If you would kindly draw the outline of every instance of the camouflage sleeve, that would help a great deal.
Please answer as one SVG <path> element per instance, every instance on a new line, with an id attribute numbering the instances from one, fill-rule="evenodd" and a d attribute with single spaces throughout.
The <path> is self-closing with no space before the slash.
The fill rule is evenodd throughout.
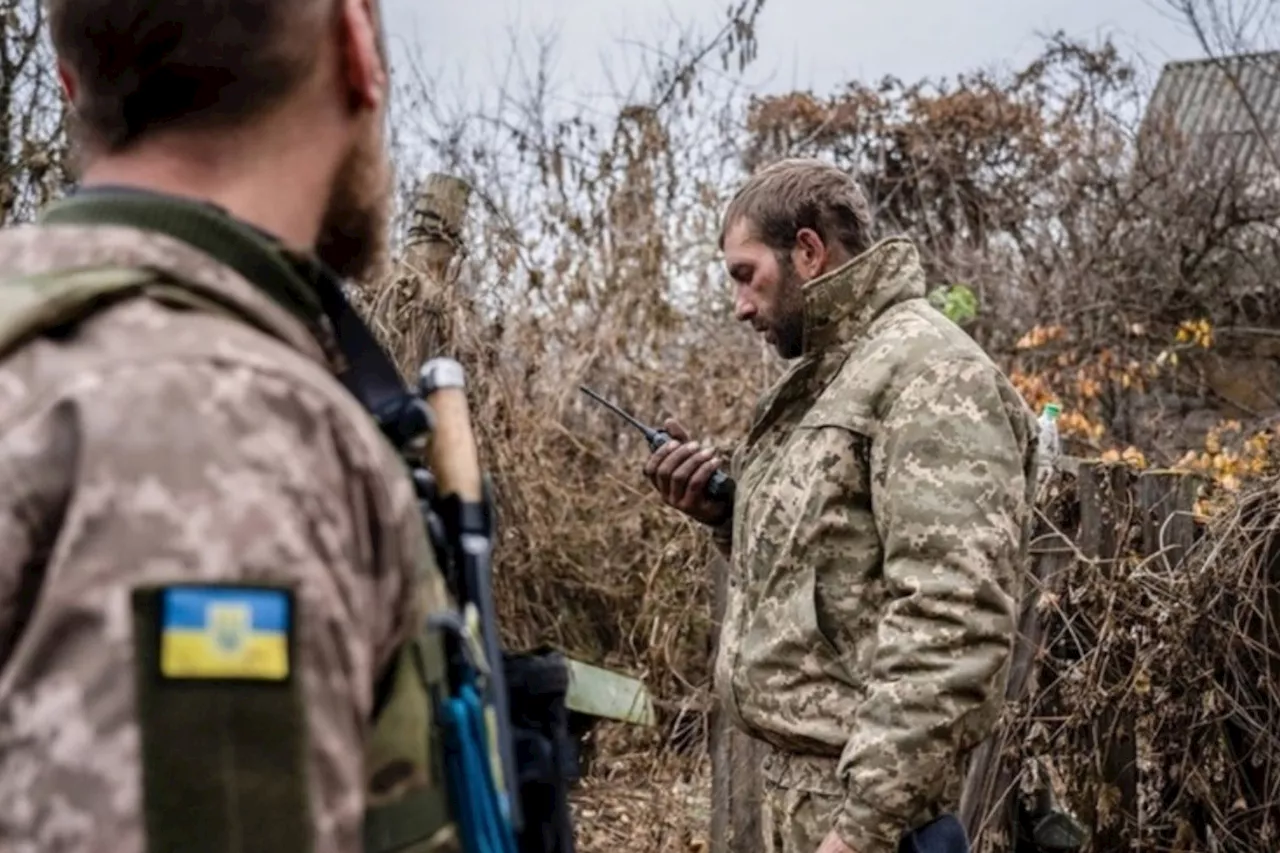
<path id="1" fill-rule="evenodd" d="M 119 367 L 82 381 L 70 398 L 0 430 L 1 583 L 26 589 L 21 599 L 29 609 L 17 648 L 6 660 L 0 695 L 0 801 L 0 835 L 122 850 L 144 849 L 139 720 L 133 673 L 140 656 L 131 624 L 131 593 L 141 586 L 196 582 L 289 585 L 295 590 L 297 615 L 291 673 L 301 686 L 310 823 L 318 851 L 358 849 L 364 785 L 363 747 L 379 669 L 412 626 L 418 604 L 409 590 L 425 544 L 409 480 L 384 476 L 390 451 L 333 401 L 336 394 L 266 368 L 174 360 Z M 39 577 L 39 598 L 29 585 Z"/>
<path id="2" fill-rule="evenodd" d="M 884 581 L 890 601 L 880 617 L 865 701 L 858 708 L 839 766 L 848 791 L 836 829 L 857 853 L 893 853 L 902 829 L 928 819 L 927 809 L 943 797 L 946 780 L 954 779 L 959 755 L 987 735 L 1000 710 L 1016 624 L 1013 587 L 1026 509 L 1022 447 L 1013 429 L 992 367 L 961 358 L 932 365 L 907 383 L 885 416 L 871 451 L 872 499 L 884 551 Z"/>

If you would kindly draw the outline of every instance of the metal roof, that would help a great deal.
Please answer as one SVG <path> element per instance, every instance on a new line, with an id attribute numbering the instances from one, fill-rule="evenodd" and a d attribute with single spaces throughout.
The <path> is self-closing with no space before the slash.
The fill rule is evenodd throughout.
<path id="1" fill-rule="evenodd" d="M 1280 155 L 1280 50 L 1197 60 L 1171 62 L 1165 65 L 1150 100 L 1143 122 L 1144 128 L 1156 119 L 1168 120 L 1173 130 L 1199 146 L 1208 146 L 1216 162 L 1236 168 L 1252 170 L 1267 163 L 1269 158 L 1248 108 L 1255 112 L 1274 151 Z"/>

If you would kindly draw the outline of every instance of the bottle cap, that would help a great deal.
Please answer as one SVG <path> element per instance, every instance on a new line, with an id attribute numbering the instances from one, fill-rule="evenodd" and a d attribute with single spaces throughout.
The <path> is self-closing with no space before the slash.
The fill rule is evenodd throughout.
<path id="1" fill-rule="evenodd" d="M 1051 420 L 1056 419 L 1061 411 L 1061 407 L 1059 403 L 1055 402 L 1050 402 L 1045 404 L 1044 409 L 1044 413 L 1048 415 Z"/>

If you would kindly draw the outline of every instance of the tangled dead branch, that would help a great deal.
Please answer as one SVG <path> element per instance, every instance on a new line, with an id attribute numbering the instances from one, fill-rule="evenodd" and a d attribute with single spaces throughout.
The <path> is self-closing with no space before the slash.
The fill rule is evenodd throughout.
<path id="1" fill-rule="evenodd" d="M 686 788 L 705 790 L 705 740 L 699 727 L 709 703 L 710 550 L 697 529 L 660 505 L 639 474 L 646 449 L 638 436 L 576 396 L 583 381 L 650 421 L 675 414 L 700 438 L 726 447 L 748 421 L 752 401 L 780 370 L 770 355 L 731 324 L 730 294 L 713 269 L 719 211 L 748 163 L 783 154 L 811 154 L 847 164 L 865 180 L 883 221 L 919 241 L 939 291 L 975 291 L 969 330 L 1004 362 L 1033 406 L 1053 397 L 1068 403 L 1063 428 L 1086 454 L 1138 444 L 1153 458 L 1176 459 L 1220 420 L 1223 399 L 1251 429 L 1268 427 L 1256 392 L 1275 389 L 1225 357 L 1233 346 L 1264 369 L 1280 352 L 1267 344 L 1280 313 L 1274 282 L 1280 263 L 1275 194 L 1242 193 L 1239 175 L 1217 184 L 1189 181 L 1198 166 L 1138 158 L 1116 104 L 1136 96 L 1129 67 L 1108 44 L 1095 50 L 1055 37 L 1038 60 L 1008 77 L 972 75 L 954 86 L 856 84 L 828 96 L 795 94 L 744 105 L 705 84 L 707 57 L 749 59 L 760 0 L 738 0 L 728 24 L 707 40 L 684 39 L 663 57 L 647 94 L 641 85 L 601 121 L 548 115 L 549 85 L 541 68 L 527 97 L 504 91 L 491 108 L 445 117 L 427 90 L 411 93 L 398 122 L 426 121 L 419 138 L 435 163 L 467 178 L 475 205 L 465 224 L 456 206 L 417 212 L 391 275 L 358 291 L 358 302 L 409 376 L 427 355 L 449 354 L 467 365 L 482 450 L 499 498 L 498 597 L 507 639 L 517 647 L 553 642 L 576 656 L 643 676 L 659 701 L 663 724 L 658 733 L 608 732 L 606 758 L 581 794 L 585 848 L 697 849 L 706 814 Z M 1084 514 L 1073 492 L 1064 523 L 1078 552 L 1040 600 L 1047 635 L 1028 699 L 1009 708 L 1005 756 L 1045 759 L 1073 805 L 1106 845 L 1137 841 L 1144 850 L 1256 850 L 1277 848 L 1276 633 L 1275 522 L 1280 484 L 1254 484 L 1230 499 L 1184 564 L 1186 524 L 1151 525 L 1153 511 L 1127 472 L 1097 486 L 1112 495 Z M 64 185 L 62 123 L 54 79 L 0 88 L 7 142 L 0 142 L 0 222 L 24 219 Z M 1234 459 L 1208 446 L 1203 468 L 1218 477 L 1257 476 L 1255 453 Z M 4 20 L 12 56 L 35 56 L 33 14 Z M 1189 420 L 1194 406 L 1210 410 L 1209 425 Z M 1166 413 L 1177 415 L 1171 429 L 1155 428 Z"/>
<path id="2" fill-rule="evenodd" d="M 1198 527 L 1191 511 L 1203 481 L 1172 472 L 1140 473 L 1124 464 L 1087 466 L 1065 499 L 1072 504 L 1068 534 L 1078 545 L 1075 558 L 1041 592 L 1038 603 L 1045 637 L 1028 699 L 1010 705 L 998 736 L 1006 767 L 1027 768 L 1033 760 L 1052 771 L 1067 804 L 1089 829 L 1098 852 L 1129 850 L 1240 853 L 1275 848 L 1280 841 L 1280 741 L 1274 725 L 1280 700 L 1280 477 L 1252 480 L 1207 527 Z M 989 813 L 978 849 L 992 852 L 1011 849 L 1000 816 Z"/>
<path id="3" fill-rule="evenodd" d="M 1280 478 L 1272 478 L 1250 486 L 1227 511 L 1216 518 L 1187 567 L 1187 586 L 1178 615 L 1186 619 L 1184 639 L 1188 660 L 1181 673 L 1198 702 L 1190 703 L 1189 753 L 1184 762 L 1188 794 L 1222 851 L 1272 849 L 1280 844 L 1280 736 L 1276 725 L 1280 710 Z"/>

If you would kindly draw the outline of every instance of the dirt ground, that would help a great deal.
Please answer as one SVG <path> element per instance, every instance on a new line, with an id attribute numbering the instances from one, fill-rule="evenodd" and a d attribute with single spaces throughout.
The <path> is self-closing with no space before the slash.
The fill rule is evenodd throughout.
<path id="1" fill-rule="evenodd" d="M 704 750 L 694 754 L 680 754 L 660 748 L 630 747 L 615 740 L 603 739 L 591 770 L 572 795 L 578 853 L 704 853 L 708 850 L 711 813 L 711 771 L 709 757 Z"/>

